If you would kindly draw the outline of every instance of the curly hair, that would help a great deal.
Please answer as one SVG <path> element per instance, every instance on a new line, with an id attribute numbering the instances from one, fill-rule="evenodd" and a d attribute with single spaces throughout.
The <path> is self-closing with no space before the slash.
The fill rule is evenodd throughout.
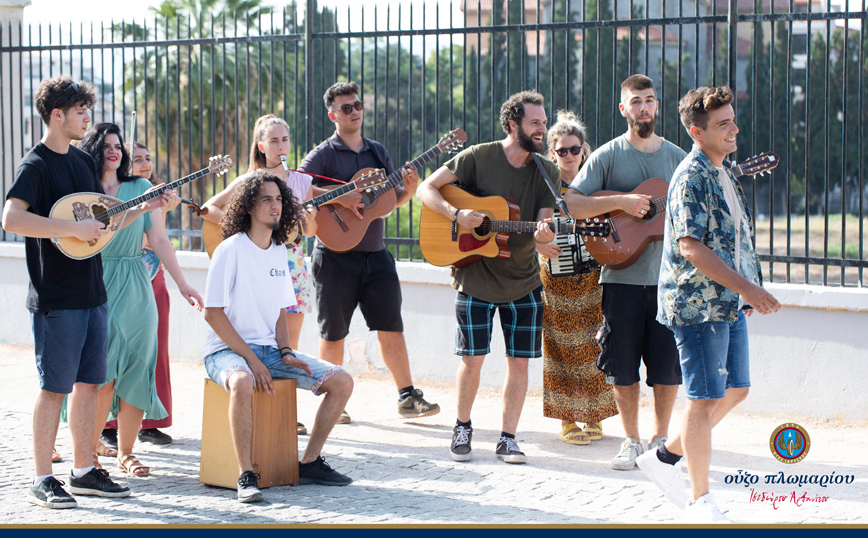
<path id="1" fill-rule="evenodd" d="M 277 228 L 272 233 L 272 241 L 276 244 L 282 244 L 286 242 L 289 236 L 298 223 L 299 204 L 283 180 L 264 170 L 256 170 L 237 188 L 220 222 L 223 238 L 226 239 L 240 232 L 248 232 L 251 225 L 251 218 L 250 213 L 254 210 L 257 203 L 259 194 L 264 183 L 269 182 L 275 183 L 280 190 L 282 206 L 280 220 Z"/>
<path id="2" fill-rule="evenodd" d="M 692 126 L 696 126 L 704 130 L 707 128 L 709 113 L 733 102 L 734 98 L 732 90 L 726 86 L 719 87 L 700 87 L 689 91 L 679 102 L 679 112 L 682 123 L 689 133 Z"/>
<path id="3" fill-rule="evenodd" d="M 355 95 L 359 96 L 361 92 L 360 87 L 355 82 L 351 81 L 346 83 L 340 82 L 334 84 L 328 88 L 323 97 L 324 103 L 327 110 L 329 110 L 334 101 L 337 96 L 350 95 L 356 94 Z"/>
<path id="4" fill-rule="evenodd" d="M 52 109 L 60 109 L 64 112 L 75 106 L 85 106 L 92 109 L 96 101 L 93 84 L 82 81 L 76 82 L 67 76 L 60 76 L 50 79 L 44 80 L 39 84 L 35 96 L 35 106 L 43 122 L 48 125 Z"/>
<path id="5" fill-rule="evenodd" d="M 509 125 L 510 120 L 514 121 L 519 125 L 525 114 L 525 104 L 531 104 L 543 106 L 544 102 L 543 96 L 535 91 L 522 91 L 511 96 L 503 103 L 500 113 L 500 121 L 504 132 L 508 135 L 511 131 Z"/>
<path id="6" fill-rule="evenodd" d="M 288 125 L 286 121 L 272 114 L 268 114 L 257 119 L 255 123 L 253 133 L 249 159 L 249 163 L 247 172 L 249 172 L 266 167 L 266 157 L 264 153 L 259 150 L 258 144 L 261 142 L 266 130 L 273 125 L 283 125 L 289 133 Z"/>
<path id="7" fill-rule="evenodd" d="M 105 162 L 104 148 L 105 146 L 105 139 L 109 134 L 114 134 L 118 137 L 121 147 L 121 161 L 117 173 L 119 181 L 123 182 L 135 180 L 135 176 L 128 175 L 131 168 L 131 157 L 124 143 L 122 131 L 119 126 L 113 123 L 99 123 L 90 128 L 85 135 L 84 139 L 79 143 L 78 147 L 92 156 L 96 163 L 98 172 L 101 176 Z"/>

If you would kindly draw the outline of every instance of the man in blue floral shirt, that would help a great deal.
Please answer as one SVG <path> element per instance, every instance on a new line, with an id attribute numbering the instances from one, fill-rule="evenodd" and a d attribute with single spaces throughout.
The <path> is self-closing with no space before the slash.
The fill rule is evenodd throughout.
<path id="1" fill-rule="evenodd" d="M 725 166 L 725 156 L 736 150 L 736 127 L 732 91 L 726 87 L 702 87 L 691 91 L 678 103 L 681 121 L 695 142 L 693 150 L 676 170 L 670 183 L 662 260 L 658 286 L 658 321 L 670 328 L 675 335 L 688 402 L 680 435 L 668 441 L 655 452 L 649 452 L 637 458 L 637 463 L 670 500 L 684 509 L 684 521 L 690 523 L 725 523 L 729 521 L 718 509 L 708 487 L 711 447 L 711 430 L 733 407 L 746 398 L 750 386 L 748 337 L 745 317 L 755 309 L 763 315 L 778 311 L 781 304 L 762 287 L 760 267 L 755 252 L 751 218 L 742 188 Z M 681 473 L 675 465 L 685 454 L 693 495 L 686 494 Z"/>

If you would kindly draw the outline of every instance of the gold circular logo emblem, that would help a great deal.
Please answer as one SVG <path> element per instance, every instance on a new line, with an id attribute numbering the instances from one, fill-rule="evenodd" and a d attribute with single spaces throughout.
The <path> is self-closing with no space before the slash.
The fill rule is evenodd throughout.
<path id="1" fill-rule="evenodd" d="M 786 423 L 777 427 L 773 432 L 770 438 L 770 448 L 773 456 L 779 461 L 786 464 L 794 464 L 803 460 L 808 454 L 810 447 L 810 438 L 806 430 L 798 424 L 792 423 Z"/>

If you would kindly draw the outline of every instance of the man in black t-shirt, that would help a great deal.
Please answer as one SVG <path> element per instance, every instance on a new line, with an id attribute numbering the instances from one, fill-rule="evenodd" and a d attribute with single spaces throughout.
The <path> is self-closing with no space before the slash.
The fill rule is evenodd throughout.
<path id="1" fill-rule="evenodd" d="M 404 418 L 415 418 L 439 414 L 439 405 L 424 400 L 422 391 L 413 386 L 403 328 L 401 312 L 402 294 L 394 259 L 384 243 L 384 221 L 374 218 L 359 244 L 347 252 L 333 252 L 319 242 L 311 255 L 320 331 L 319 355 L 323 359 L 337 365 L 343 365 L 344 343 L 353 313 L 358 305 L 371 331 L 376 331 L 383 361 L 390 370 L 399 392 L 398 413 Z M 324 100 L 329 119 L 335 124 L 335 134 L 315 148 L 306 156 L 299 167 L 301 171 L 347 182 L 362 168 L 384 168 L 387 174 L 395 172 L 391 157 L 380 143 L 362 138 L 361 131 L 364 114 L 363 102 L 358 97 L 361 88 L 353 82 L 333 84 L 325 93 Z M 408 162 L 402 170 L 403 184 L 395 187 L 397 208 L 412 200 L 419 179 L 417 171 Z M 366 206 L 357 190 L 335 199 L 336 203 L 344 206 L 354 213 L 348 219 L 362 218 L 359 210 Z M 315 177 L 314 186 L 336 185 Z M 349 415 L 344 411 L 338 423 L 349 423 Z"/>
<path id="2" fill-rule="evenodd" d="M 69 476 L 70 492 L 107 497 L 127 497 L 130 489 L 116 484 L 93 466 L 92 446 L 94 437 L 97 388 L 106 381 L 107 314 L 108 308 L 100 255 L 79 261 L 68 258 L 52 245 L 51 238 L 72 237 L 85 241 L 98 239 L 106 229 L 100 221 L 89 219 L 75 222 L 48 218 L 54 203 L 64 196 L 79 192 L 102 192 L 94 160 L 86 153 L 70 145 L 70 141 L 83 139 L 90 120 L 89 110 L 96 100 L 92 86 L 83 82 L 76 83 L 66 76 L 42 81 L 36 93 L 36 108 L 46 125 L 46 132 L 41 141 L 22 159 L 3 208 L 2 225 L 5 230 L 25 237 L 26 260 L 30 279 L 27 300 L 34 335 L 37 370 L 41 389 L 35 403 L 33 441 L 36 476 L 31 485 L 27 499 L 31 503 L 50 508 L 72 508 L 78 505 L 52 474 L 51 458 L 64 397 L 69 393 L 69 425 L 74 441 L 74 467 Z M 126 224 L 148 211 L 161 207 L 169 200 L 164 194 L 127 213 Z"/>

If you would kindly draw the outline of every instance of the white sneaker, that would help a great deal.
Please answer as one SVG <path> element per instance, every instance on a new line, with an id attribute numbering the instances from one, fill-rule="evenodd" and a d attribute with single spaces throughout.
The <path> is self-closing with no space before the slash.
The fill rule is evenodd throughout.
<path id="1" fill-rule="evenodd" d="M 682 520 L 683 523 L 702 524 L 728 524 L 732 522 L 723 515 L 717 506 L 712 495 L 707 493 L 692 503 L 687 505 L 684 512 Z"/>
<path id="2" fill-rule="evenodd" d="M 668 500 L 669 500 L 679 508 L 683 510 L 690 499 L 685 489 L 685 484 L 679 463 L 672 465 L 661 462 L 657 456 L 657 451 L 649 449 L 645 453 L 637 457 L 636 462 L 640 469 L 664 494 Z"/>
<path id="3" fill-rule="evenodd" d="M 664 445 L 667 440 L 667 437 L 656 437 L 649 440 L 648 445 L 647 451 L 650 452 L 655 451 L 660 447 Z"/>
<path id="4" fill-rule="evenodd" d="M 635 468 L 636 458 L 645 451 L 644 450 L 640 440 L 633 438 L 628 438 L 623 441 L 619 452 L 611 461 L 612 469 L 619 470 L 631 470 Z"/>

